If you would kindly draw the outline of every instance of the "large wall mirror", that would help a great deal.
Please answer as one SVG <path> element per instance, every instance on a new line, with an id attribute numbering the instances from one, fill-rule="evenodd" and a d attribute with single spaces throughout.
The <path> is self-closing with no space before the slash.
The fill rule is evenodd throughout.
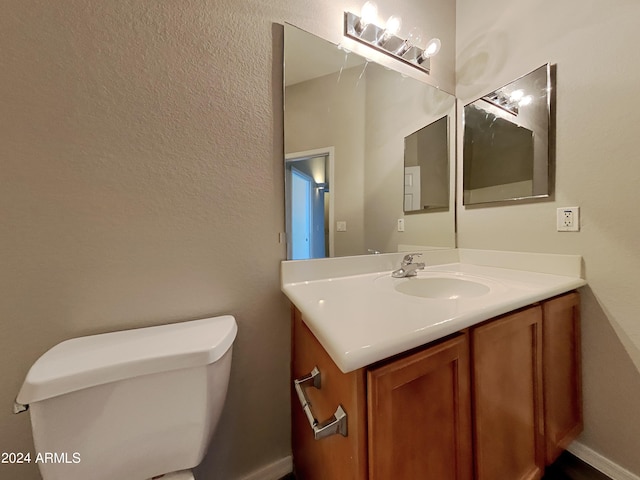
<path id="1" fill-rule="evenodd" d="M 551 66 L 547 64 L 469 104 L 464 107 L 463 178 L 464 191 L 462 200 L 465 205 L 548 197 L 551 192 L 551 160 L 553 151 L 552 138 L 550 134 L 552 87 Z"/>
<path id="2" fill-rule="evenodd" d="M 454 160 L 455 97 L 428 84 L 386 68 L 290 25 L 284 25 L 284 127 L 286 208 L 288 259 L 299 259 L 395 252 L 418 248 L 455 248 L 454 168 L 418 160 L 418 151 L 445 151 L 439 161 Z M 425 179 L 425 204 L 434 208 L 420 208 L 425 214 L 405 216 L 405 151 L 415 148 L 415 158 L 407 158 L 407 167 L 421 166 L 420 176 Z"/>

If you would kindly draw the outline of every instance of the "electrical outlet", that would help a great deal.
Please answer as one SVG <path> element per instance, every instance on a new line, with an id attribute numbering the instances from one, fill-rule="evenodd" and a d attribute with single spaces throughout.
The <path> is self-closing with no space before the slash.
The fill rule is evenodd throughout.
<path id="1" fill-rule="evenodd" d="M 404 232 L 405 230 L 405 226 L 404 219 L 398 219 L 397 224 L 397 231 L 400 232 Z"/>
<path id="2" fill-rule="evenodd" d="M 557 231 L 562 232 L 566 231 L 571 232 L 575 232 L 580 231 L 579 207 L 565 207 L 557 209 Z"/>

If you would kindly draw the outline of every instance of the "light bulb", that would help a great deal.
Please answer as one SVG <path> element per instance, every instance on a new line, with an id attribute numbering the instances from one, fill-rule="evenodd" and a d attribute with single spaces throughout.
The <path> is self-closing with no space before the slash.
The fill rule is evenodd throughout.
<path id="1" fill-rule="evenodd" d="M 386 23 L 385 30 L 385 35 L 396 35 L 400 30 L 402 23 L 402 19 L 398 16 L 393 15 L 389 17 Z"/>
<path id="2" fill-rule="evenodd" d="M 363 6 L 361 10 L 361 17 L 360 22 L 365 26 L 371 23 L 375 23 L 377 19 L 378 10 L 376 4 L 371 1 L 367 1 Z"/>
<path id="3" fill-rule="evenodd" d="M 409 32 L 405 41 L 394 53 L 397 55 L 401 56 L 405 53 L 412 47 L 418 45 L 422 42 L 423 34 L 421 30 L 417 27 L 413 27 Z"/>
<path id="4" fill-rule="evenodd" d="M 417 27 L 413 27 L 410 31 L 407 37 L 407 41 L 409 42 L 411 46 L 415 46 L 420 44 L 422 41 L 423 36 L 423 32 Z"/>
<path id="5" fill-rule="evenodd" d="M 512 92 L 511 92 L 510 96 L 510 100 L 514 102 L 517 102 L 522 99 L 524 95 L 524 91 L 521 89 L 519 89 Z"/>
<path id="6" fill-rule="evenodd" d="M 531 95 L 527 95 L 527 96 L 522 97 L 520 101 L 518 103 L 519 106 L 525 106 L 530 104 L 533 102 L 533 98 Z"/>
<path id="7" fill-rule="evenodd" d="M 433 38 L 428 42 L 422 55 L 425 59 L 428 58 L 432 57 L 438 53 L 440 49 L 441 45 L 441 41 L 437 38 Z"/>

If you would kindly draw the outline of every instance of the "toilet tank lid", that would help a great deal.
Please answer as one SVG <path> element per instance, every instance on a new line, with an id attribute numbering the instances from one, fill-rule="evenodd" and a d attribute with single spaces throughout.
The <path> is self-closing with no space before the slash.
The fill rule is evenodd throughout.
<path id="1" fill-rule="evenodd" d="M 215 362 L 229 350 L 237 334 L 237 325 L 234 316 L 226 315 L 197 320 L 75 338 L 59 343 L 41 356 L 31 367 L 16 399 L 21 404 L 27 404 L 90 387 L 139 376 L 184 368 L 203 366 Z"/>

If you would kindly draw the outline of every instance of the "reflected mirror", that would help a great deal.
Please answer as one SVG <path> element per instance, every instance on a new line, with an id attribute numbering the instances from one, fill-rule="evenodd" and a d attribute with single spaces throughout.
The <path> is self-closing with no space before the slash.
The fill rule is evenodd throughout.
<path id="1" fill-rule="evenodd" d="M 448 117 L 446 116 L 405 137 L 404 186 L 404 213 L 411 213 L 430 212 L 449 208 L 449 157 L 448 134 Z"/>
<path id="2" fill-rule="evenodd" d="M 505 86 L 490 93 L 464 107 L 463 178 L 464 191 L 463 200 L 464 205 L 548 197 L 551 191 L 550 172 L 550 161 L 552 149 L 550 138 L 551 100 L 551 68 L 547 64 Z"/>
<path id="3" fill-rule="evenodd" d="M 408 145 L 416 145 L 415 166 L 421 165 L 420 176 L 444 183 L 438 189 L 447 192 L 448 198 L 437 200 L 439 207 L 427 215 L 404 215 L 405 140 L 427 128 L 426 138 L 444 135 L 437 144 L 446 145 L 448 158 L 454 158 L 451 150 L 456 145 L 451 139 L 455 122 L 455 97 L 428 84 L 386 68 L 290 25 L 284 26 L 284 127 L 287 248 L 287 259 L 298 259 L 394 252 L 416 249 L 455 248 L 455 224 L 452 169 L 447 166 L 445 175 L 430 164 L 418 162 L 418 151 L 441 148 L 427 145 L 427 139 L 408 140 Z M 442 119 L 449 127 L 431 133 L 429 126 Z M 436 189 L 429 184 L 424 190 L 429 193 Z"/>

